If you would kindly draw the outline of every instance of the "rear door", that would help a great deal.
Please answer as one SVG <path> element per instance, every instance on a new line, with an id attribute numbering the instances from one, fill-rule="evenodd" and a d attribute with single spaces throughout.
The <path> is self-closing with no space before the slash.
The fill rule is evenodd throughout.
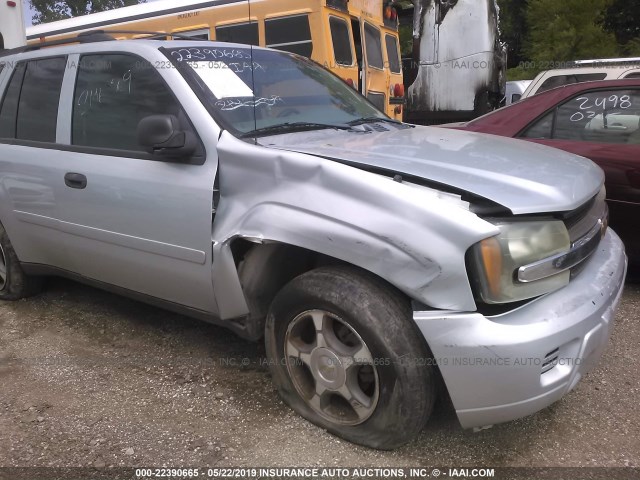
<path id="1" fill-rule="evenodd" d="M 0 107 L 0 202 L 1 220 L 21 261 L 26 263 L 50 266 L 66 270 L 73 270 L 73 263 L 67 254 L 63 235 L 60 230 L 61 210 L 59 202 L 64 190 L 56 172 L 65 158 L 60 150 L 58 121 L 61 90 L 67 62 L 64 55 L 6 64 L 5 71 L 5 87 Z"/>
<path id="2" fill-rule="evenodd" d="M 88 54 L 72 60 L 77 64 L 77 75 L 69 76 L 65 91 L 70 101 L 67 107 L 69 152 L 59 179 L 65 186 L 60 202 L 65 226 L 67 248 L 78 262 L 78 272 L 88 278 L 206 312 L 216 312 L 211 275 L 212 253 L 211 237 L 213 191 L 217 165 L 215 149 L 208 160 L 201 141 L 196 156 L 179 161 L 157 161 L 138 144 L 136 132 L 139 121 L 151 115 L 175 115 L 179 120 L 181 129 L 197 133 L 179 98 L 188 99 L 192 93 L 183 83 L 183 88 L 173 90 L 168 86 L 165 75 L 176 82 L 179 74 L 173 69 L 160 70 L 140 57 L 127 53 Z"/>

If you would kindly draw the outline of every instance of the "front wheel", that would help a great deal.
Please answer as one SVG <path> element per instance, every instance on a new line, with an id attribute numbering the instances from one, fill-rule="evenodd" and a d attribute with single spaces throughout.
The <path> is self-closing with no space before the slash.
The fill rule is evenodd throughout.
<path id="1" fill-rule="evenodd" d="M 413 321 L 409 300 L 392 287 L 369 273 L 350 267 L 328 267 L 311 271 L 296 278 L 281 290 L 272 303 L 266 326 L 266 348 L 272 375 L 280 394 L 287 404 L 303 417 L 337 435 L 355 443 L 378 449 L 391 449 L 407 443 L 421 431 L 430 415 L 435 398 L 435 377 L 430 354 L 422 336 Z"/>

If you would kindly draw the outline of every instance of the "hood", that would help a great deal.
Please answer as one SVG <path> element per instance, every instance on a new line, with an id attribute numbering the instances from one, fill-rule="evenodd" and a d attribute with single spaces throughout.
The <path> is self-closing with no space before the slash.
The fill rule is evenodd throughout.
<path id="1" fill-rule="evenodd" d="M 522 214 L 568 211 L 575 209 L 597 194 L 605 179 L 601 169 L 589 160 L 563 151 L 529 142 L 491 135 L 474 133 L 431 127 L 417 127 L 398 130 L 388 125 L 390 131 L 362 133 L 327 130 L 273 136 L 260 139 L 260 144 L 270 147 L 310 154 L 347 162 L 354 166 L 370 166 L 398 174 L 417 177 L 468 192 L 502 205 L 517 215 Z"/>

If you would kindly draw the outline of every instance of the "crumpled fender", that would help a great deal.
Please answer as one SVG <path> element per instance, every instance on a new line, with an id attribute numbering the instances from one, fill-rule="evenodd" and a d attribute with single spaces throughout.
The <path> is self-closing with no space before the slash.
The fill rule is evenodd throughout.
<path id="1" fill-rule="evenodd" d="M 220 199 L 213 228 L 214 288 L 219 304 L 221 318 L 236 318 L 248 313 L 230 248 L 231 240 L 239 236 L 294 245 L 334 257 L 372 272 L 394 285 L 412 298 L 435 308 L 454 310 L 475 310 L 475 303 L 466 272 L 465 253 L 470 246 L 482 239 L 497 233 L 497 229 L 462 206 L 439 198 L 438 193 L 430 189 L 396 182 L 389 178 L 330 160 L 305 154 L 278 150 L 245 142 L 224 131 L 218 143 Z"/>

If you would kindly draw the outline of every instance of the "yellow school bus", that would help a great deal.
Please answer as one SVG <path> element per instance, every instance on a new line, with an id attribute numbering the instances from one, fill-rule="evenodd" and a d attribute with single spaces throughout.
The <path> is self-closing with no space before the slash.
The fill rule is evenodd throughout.
<path id="1" fill-rule="evenodd" d="M 173 0 L 161 0 L 30 27 L 26 30 L 29 43 L 72 37 L 82 32 L 93 30 L 116 31 L 120 30 L 160 32 L 202 39 L 251 44 L 284 50 L 306 56 L 330 69 L 363 94 L 380 109 L 393 118 L 401 119 L 404 100 L 404 90 L 399 46 L 397 13 L 388 0 L 190 0 L 180 2 Z M 115 34 L 116 38 L 129 38 L 139 36 L 134 34 Z"/>

